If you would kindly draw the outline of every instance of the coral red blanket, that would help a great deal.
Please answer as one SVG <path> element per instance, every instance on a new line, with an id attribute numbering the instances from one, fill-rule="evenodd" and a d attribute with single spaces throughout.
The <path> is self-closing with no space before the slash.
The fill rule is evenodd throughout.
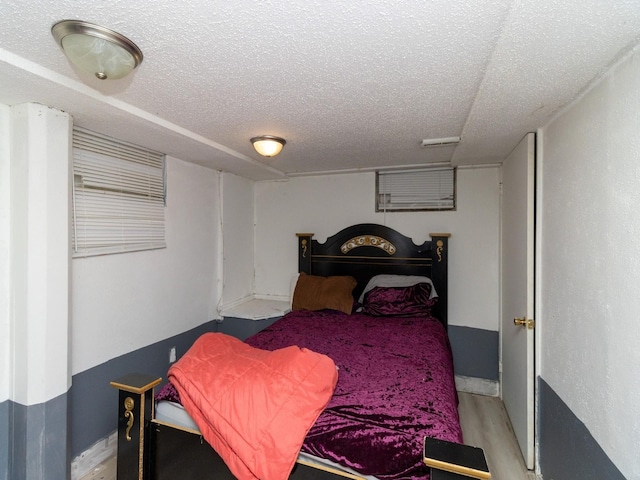
<path id="1" fill-rule="evenodd" d="M 241 480 L 250 479 L 275 480 L 288 478 L 306 434 L 329 401 L 337 383 L 337 368 L 330 358 L 307 349 L 294 346 L 268 351 L 252 347 L 231 336 L 219 333 L 207 333 L 200 337 L 183 357 L 170 368 L 168 376 L 178 391 L 183 405 L 196 423 L 204 437 L 222 457 L 234 475 Z"/>

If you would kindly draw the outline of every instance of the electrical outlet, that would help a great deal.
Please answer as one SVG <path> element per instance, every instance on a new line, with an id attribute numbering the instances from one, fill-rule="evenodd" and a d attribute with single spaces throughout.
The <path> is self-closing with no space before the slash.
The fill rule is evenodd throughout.
<path id="1" fill-rule="evenodd" d="M 169 361 L 170 363 L 174 363 L 176 360 L 176 349 L 177 348 L 173 347 L 170 349 L 169 356 Z"/>

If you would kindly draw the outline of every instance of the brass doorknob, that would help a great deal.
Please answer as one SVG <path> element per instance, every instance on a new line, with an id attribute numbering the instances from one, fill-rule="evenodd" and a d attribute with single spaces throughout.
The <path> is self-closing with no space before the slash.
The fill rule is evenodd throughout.
<path id="1" fill-rule="evenodd" d="M 529 329 L 533 329 L 535 325 L 535 321 L 531 319 L 527 319 L 523 317 L 524 318 L 514 318 L 514 325 L 519 326 L 521 326 Z"/>

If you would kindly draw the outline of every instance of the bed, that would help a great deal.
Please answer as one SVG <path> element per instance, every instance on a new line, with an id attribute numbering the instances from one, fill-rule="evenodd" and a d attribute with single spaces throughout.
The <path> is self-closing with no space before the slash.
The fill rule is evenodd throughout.
<path id="1" fill-rule="evenodd" d="M 375 224 L 359 224 L 344 229 L 320 244 L 310 233 L 297 233 L 299 276 L 293 283 L 293 311 L 236 347 L 252 352 L 279 352 L 292 346 L 330 359 L 337 372 L 331 392 L 307 428 L 289 478 L 335 480 L 347 478 L 375 480 L 427 479 L 430 472 L 422 462 L 422 444 L 425 436 L 462 443 L 462 435 L 458 416 L 452 357 L 447 337 L 448 287 L 447 283 L 448 234 L 431 234 L 431 239 L 417 246 L 411 239 L 388 227 Z M 145 377 L 124 379 L 113 384 L 120 389 L 118 479 L 236 478 L 232 470 L 206 440 L 211 440 L 199 417 L 190 415 L 176 401 L 189 394 L 191 384 L 183 385 L 176 368 L 168 377 L 174 381 L 161 389 L 157 406 L 151 401 L 153 389 L 160 381 Z M 236 346 L 233 339 L 210 335 L 209 340 L 222 341 Z M 138 425 L 131 417 L 136 409 L 131 402 L 140 403 Z M 190 381 L 202 368 L 197 364 L 187 375 Z M 182 402 L 193 415 L 193 405 L 183 398 Z M 256 478 L 267 478 L 271 473 L 256 473 Z M 134 397 L 127 408 L 125 399 Z"/>

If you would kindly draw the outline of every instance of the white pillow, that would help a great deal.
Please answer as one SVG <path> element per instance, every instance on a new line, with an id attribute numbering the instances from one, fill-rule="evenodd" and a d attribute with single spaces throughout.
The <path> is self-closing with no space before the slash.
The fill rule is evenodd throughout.
<path id="1" fill-rule="evenodd" d="M 374 288 L 379 287 L 407 287 L 415 285 L 419 283 L 427 283 L 431 285 L 430 299 L 438 296 L 432 281 L 429 277 L 421 276 L 404 275 L 383 274 L 377 275 L 371 278 L 358 299 L 358 303 L 362 304 L 365 294 Z"/>

